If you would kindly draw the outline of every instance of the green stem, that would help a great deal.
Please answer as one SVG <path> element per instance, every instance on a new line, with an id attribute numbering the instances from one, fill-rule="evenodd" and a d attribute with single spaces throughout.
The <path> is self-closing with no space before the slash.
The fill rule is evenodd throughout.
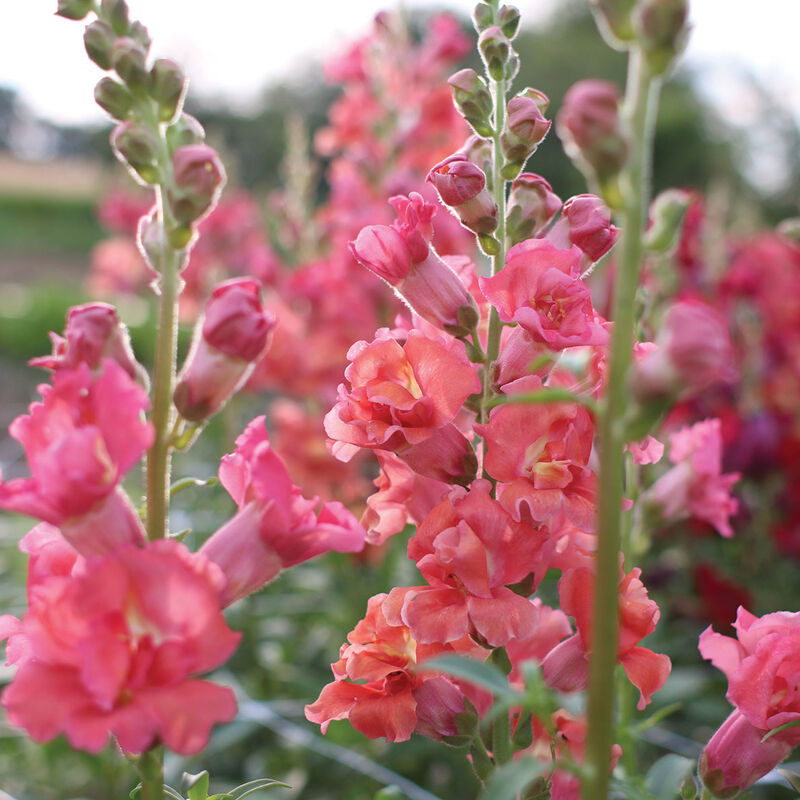
<path id="1" fill-rule="evenodd" d="M 497 716 L 492 725 L 492 754 L 496 767 L 510 762 L 513 758 L 514 750 L 511 740 L 510 721 L 510 717 L 508 709 L 504 709 Z"/>
<path id="2" fill-rule="evenodd" d="M 618 622 L 618 598 L 620 531 L 622 522 L 624 419 L 627 401 L 627 377 L 633 345 L 634 303 L 643 251 L 642 242 L 649 192 L 649 165 L 659 81 L 650 74 L 639 51 L 635 50 L 630 53 L 627 92 L 623 114 L 629 126 L 631 154 L 622 177 L 624 194 L 623 231 L 614 290 L 613 315 L 614 324 L 610 350 L 609 380 L 601 407 L 599 426 L 600 467 L 597 572 L 595 585 L 588 710 L 589 729 L 587 747 L 589 774 L 583 788 L 583 800 L 606 800 L 608 793 L 610 753 L 613 742 L 614 674 L 617 657 Z"/>
<path id="3" fill-rule="evenodd" d="M 140 800 L 163 800 L 164 796 L 163 788 L 164 784 L 163 771 L 163 749 L 158 747 L 144 752 L 139 759 L 137 767 L 141 780 L 142 788 L 139 796 Z"/>

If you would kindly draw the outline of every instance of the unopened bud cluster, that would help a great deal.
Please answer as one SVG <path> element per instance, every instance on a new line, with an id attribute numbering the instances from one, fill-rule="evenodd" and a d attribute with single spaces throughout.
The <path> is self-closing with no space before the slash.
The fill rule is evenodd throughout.
<path id="1" fill-rule="evenodd" d="M 95 101 L 118 123 L 111 135 L 112 149 L 138 182 L 148 185 L 160 185 L 166 188 L 163 224 L 170 247 L 181 250 L 192 241 L 193 227 L 215 204 L 225 180 L 224 170 L 216 152 L 205 144 L 203 126 L 181 110 L 187 82 L 180 65 L 164 57 L 151 62 L 149 58 L 150 38 L 145 27 L 139 22 L 130 20 L 126 0 L 105 0 L 99 5 L 81 0 L 61 0 L 57 13 L 70 19 L 83 19 L 93 10 L 98 17 L 86 27 L 84 34 L 85 49 L 91 60 L 110 75 L 103 77 L 95 87 Z M 151 260 L 151 266 L 158 269 L 157 260 Z"/>

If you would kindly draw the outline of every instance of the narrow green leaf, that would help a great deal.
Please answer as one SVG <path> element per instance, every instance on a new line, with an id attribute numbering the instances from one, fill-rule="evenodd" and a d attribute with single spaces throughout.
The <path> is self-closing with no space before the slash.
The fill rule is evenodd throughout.
<path id="1" fill-rule="evenodd" d="M 141 791 L 142 787 L 141 783 L 134 787 L 129 794 L 129 796 L 130 800 L 135 800 L 135 799 Z"/>
<path id="2" fill-rule="evenodd" d="M 783 776 L 796 792 L 800 793 L 800 775 L 789 770 L 781 768 L 780 767 L 777 771 Z"/>
<path id="3" fill-rule="evenodd" d="M 761 742 L 764 743 L 778 733 L 790 728 L 800 726 L 800 720 L 794 720 L 784 724 L 773 729 L 767 733 L 762 737 Z"/>
<path id="4" fill-rule="evenodd" d="M 218 483 L 218 478 L 212 476 L 207 479 L 202 479 L 190 477 L 185 478 L 173 483 L 170 489 L 170 495 L 171 497 L 184 490 L 191 487 L 205 487 L 212 486 Z"/>
<path id="5" fill-rule="evenodd" d="M 480 800 L 516 800 L 518 794 L 526 788 L 538 777 L 549 770 L 551 764 L 528 757 L 523 757 L 514 762 L 508 763 L 493 773 L 480 796 Z"/>
<path id="6" fill-rule="evenodd" d="M 454 655 L 443 655 L 425 661 L 417 667 L 418 671 L 439 671 L 468 681 L 484 688 L 499 696 L 506 696 L 517 694 L 510 687 L 507 679 L 500 669 L 489 663 Z"/>
<path id="7" fill-rule="evenodd" d="M 291 788 L 288 784 L 272 779 L 259 779 L 243 784 L 230 791 L 231 800 L 238 800 L 263 789 L 274 786 L 286 788 Z"/>
<path id="8" fill-rule="evenodd" d="M 183 780 L 188 790 L 188 800 L 208 800 L 209 780 L 209 774 L 207 770 L 197 774 L 183 773 Z"/>
<path id="9" fill-rule="evenodd" d="M 499 395 L 488 401 L 487 407 L 491 408 L 505 404 L 544 404 L 564 402 L 580 404 L 592 411 L 596 411 L 596 402 L 590 397 L 576 394 L 564 389 L 553 387 L 546 387 L 540 390 L 507 395 Z"/>
<path id="10" fill-rule="evenodd" d="M 659 800 L 673 800 L 680 794 L 682 783 L 694 772 L 696 761 L 676 754 L 668 754 L 657 760 L 650 768 L 645 778 L 645 789 Z"/>
<path id="11" fill-rule="evenodd" d="M 171 800 L 185 800 L 182 794 L 178 793 L 175 789 L 165 784 L 163 787 L 164 795 Z M 202 800 L 206 800 L 205 796 Z"/>
<path id="12" fill-rule="evenodd" d="M 638 734 L 652 727 L 667 717 L 679 710 L 683 707 L 683 703 L 679 702 L 675 702 L 662 708 L 643 721 L 632 728 L 633 734 Z"/>

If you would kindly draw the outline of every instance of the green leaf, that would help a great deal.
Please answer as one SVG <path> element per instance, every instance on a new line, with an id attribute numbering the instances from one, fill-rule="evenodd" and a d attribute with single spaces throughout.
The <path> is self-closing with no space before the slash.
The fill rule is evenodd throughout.
<path id="1" fill-rule="evenodd" d="M 761 742 L 764 743 L 776 734 L 790 728 L 800 726 L 800 720 L 793 720 L 775 728 L 771 730 L 762 737 Z"/>
<path id="2" fill-rule="evenodd" d="M 683 708 L 683 703 L 676 702 L 662 708 L 643 721 L 632 728 L 633 734 L 638 734 L 652 727 L 668 716 Z"/>
<path id="3" fill-rule="evenodd" d="M 170 495 L 171 497 L 184 490 L 191 487 L 205 487 L 212 486 L 218 483 L 218 478 L 212 476 L 207 479 L 203 479 L 188 477 L 180 480 L 172 484 L 170 488 Z"/>
<path id="4" fill-rule="evenodd" d="M 231 800 L 231 795 L 228 793 L 219 793 L 221 794 L 216 794 L 208 797 L 208 800 Z"/>
<path id="5" fill-rule="evenodd" d="M 492 664 L 454 655 L 443 655 L 425 661 L 417 667 L 417 671 L 439 671 L 460 678 L 487 689 L 496 695 L 504 697 L 514 696 L 519 694 L 510 688 L 508 681 L 503 672 Z"/>
<path id="6" fill-rule="evenodd" d="M 141 791 L 142 787 L 141 783 L 134 787 L 129 794 L 129 796 L 130 800 L 134 800 Z"/>
<path id="7" fill-rule="evenodd" d="M 230 796 L 231 800 L 238 800 L 263 789 L 273 786 L 277 786 L 285 788 L 291 788 L 288 784 L 272 779 L 258 779 L 253 781 L 243 784 L 230 791 Z"/>
<path id="8" fill-rule="evenodd" d="M 165 784 L 163 788 L 165 798 L 170 798 L 170 800 L 185 800 L 182 794 L 178 793 L 175 789 Z M 205 800 L 205 798 L 202 799 Z"/>
<path id="9" fill-rule="evenodd" d="M 505 765 L 494 772 L 487 782 L 483 792 L 480 796 L 481 800 L 515 800 L 520 792 L 526 788 L 538 777 L 549 770 L 550 766 L 549 762 L 542 762 L 529 757 L 524 757 Z"/>
<path id="10" fill-rule="evenodd" d="M 208 800 L 209 780 L 209 774 L 207 770 L 197 774 L 183 773 L 183 780 L 188 790 L 188 800 Z"/>
<path id="11" fill-rule="evenodd" d="M 525 392 L 507 395 L 500 395 L 493 398 L 487 403 L 487 408 L 493 408 L 499 405 L 508 404 L 543 404 L 568 402 L 581 404 L 592 411 L 596 411 L 596 402 L 590 397 L 576 394 L 565 389 L 554 387 L 547 387 L 534 392 Z"/>
<path id="12" fill-rule="evenodd" d="M 657 800 L 672 800 L 680 794 L 682 783 L 694 772 L 696 761 L 676 754 L 668 754 L 657 760 L 650 768 L 645 779 L 645 787 Z"/>
<path id="13" fill-rule="evenodd" d="M 780 768 L 777 771 L 783 776 L 796 792 L 800 793 L 800 775 L 789 770 Z"/>
<path id="14" fill-rule="evenodd" d="M 406 796 L 396 786 L 390 785 L 381 789 L 373 796 L 373 800 L 401 800 Z"/>
<path id="15" fill-rule="evenodd" d="M 657 800 L 654 796 L 644 789 L 639 785 L 626 781 L 615 779 L 610 780 L 611 787 L 617 792 L 630 800 Z M 678 796 L 674 791 L 670 796 L 671 800 Z"/>

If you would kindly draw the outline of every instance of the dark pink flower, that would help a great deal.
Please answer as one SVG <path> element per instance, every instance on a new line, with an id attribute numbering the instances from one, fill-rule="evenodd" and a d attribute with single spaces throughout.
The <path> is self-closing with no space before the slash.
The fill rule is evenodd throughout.
<path id="1" fill-rule="evenodd" d="M 270 446 L 263 415 L 253 420 L 236 440 L 237 451 L 223 457 L 219 472 L 220 480 L 239 507 L 237 514 L 220 528 L 203 546 L 200 552 L 220 567 L 227 580 L 222 595 L 223 605 L 227 605 L 257 590 L 284 569 L 328 551 L 357 552 L 363 548 L 365 534 L 355 518 L 338 501 L 320 504 L 317 498 L 305 499 L 302 490 L 293 483 L 282 460 Z"/>
<path id="2" fill-rule="evenodd" d="M 611 249 L 615 242 L 620 230 L 612 224 L 609 210 L 600 198 L 591 194 L 583 194 L 568 199 L 563 205 L 561 218 L 548 235 L 553 242 L 562 247 L 576 246 L 583 252 L 590 263 L 596 262 Z"/>
<path id="3" fill-rule="evenodd" d="M 30 607 L 11 642 L 24 635 L 29 651 L 17 660 L 18 670 L 3 694 L 2 703 L 12 724 L 23 726 L 34 740 L 43 743 L 63 732 L 74 748 L 99 752 L 112 734 L 126 753 L 139 753 L 161 742 L 179 754 L 193 754 L 205 748 L 213 724 L 232 720 L 237 708 L 232 690 L 192 677 L 216 668 L 233 653 L 240 636 L 229 629 L 219 609 L 219 591 L 224 581 L 218 570 L 200 555 L 192 555 L 178 542 L 158 541 L 141 548 L 121 545 L 112 555 L 91 559 L 70 575 L 61 569 L 38 581 L 29 598 Z M 0 625 L 7 636 L 8 625 Z"/>

